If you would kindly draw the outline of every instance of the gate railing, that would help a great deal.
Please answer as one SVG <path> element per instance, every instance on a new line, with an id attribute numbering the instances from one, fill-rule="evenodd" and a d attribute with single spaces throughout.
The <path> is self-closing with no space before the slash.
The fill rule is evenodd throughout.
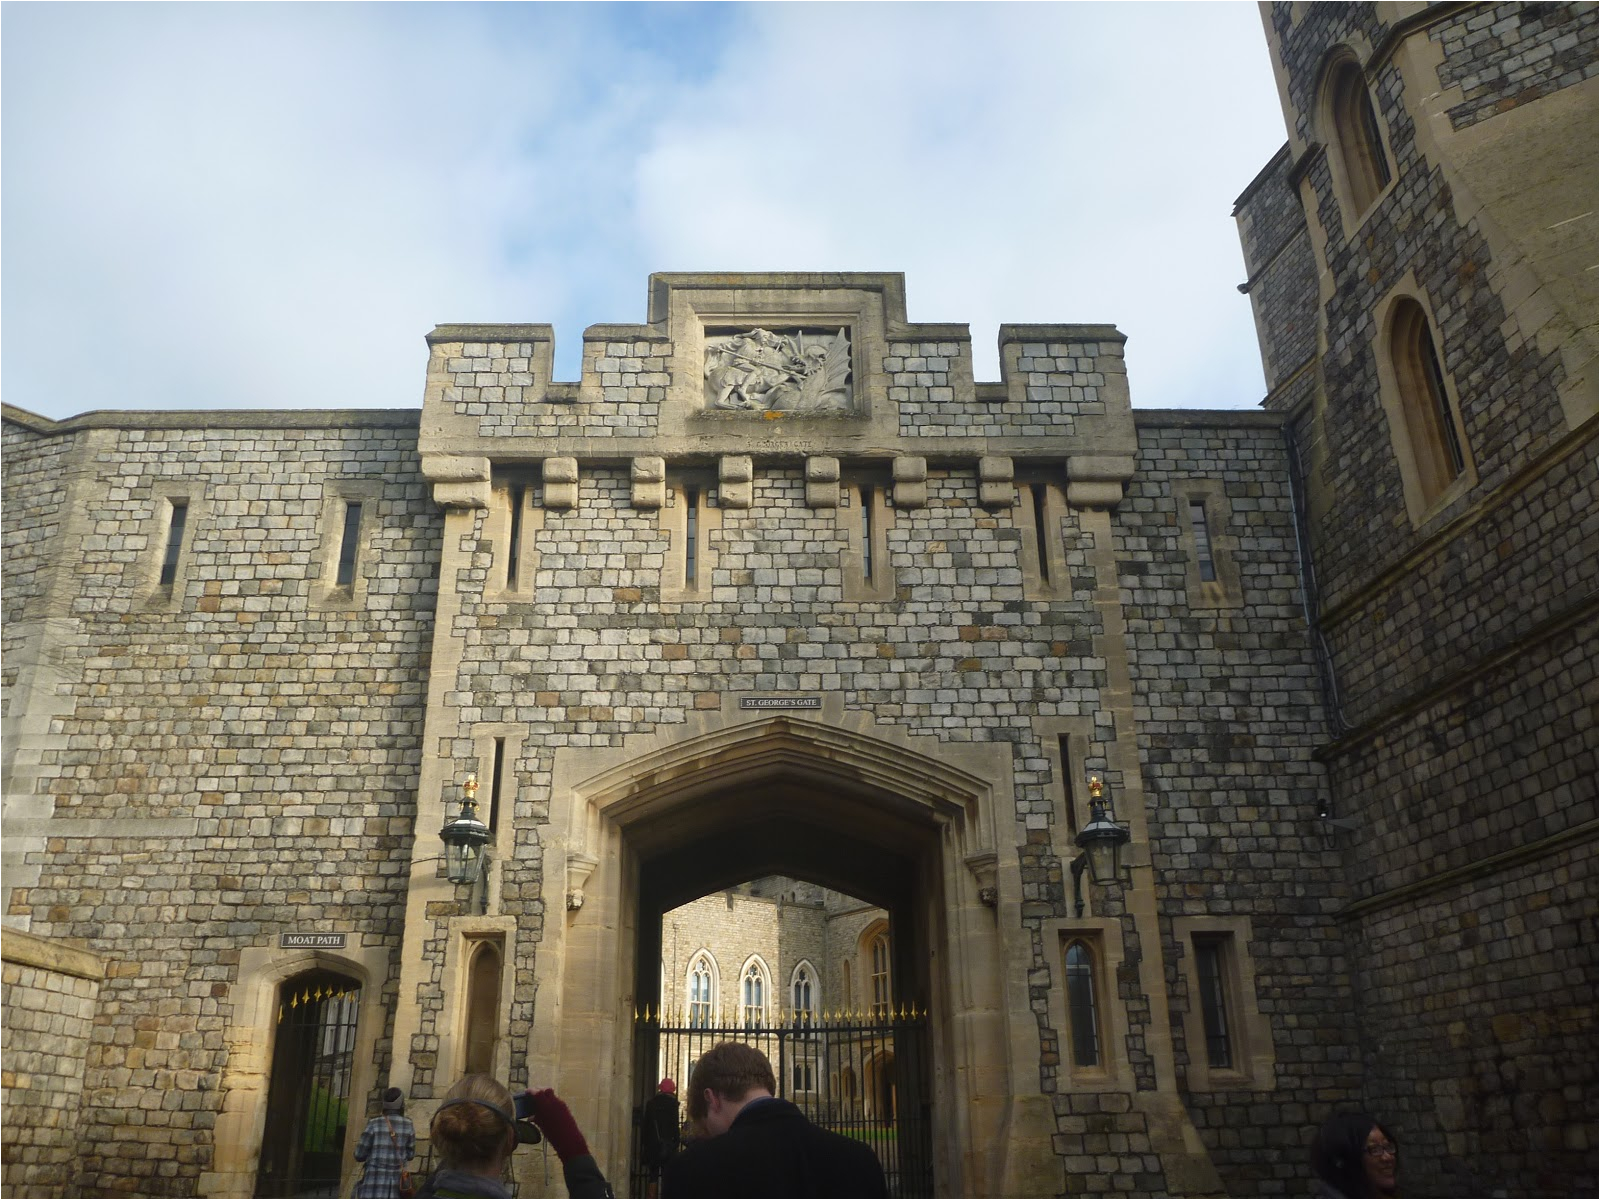
<path id="1" fill-rule="evenodd" d="M 657 1080 L 664 1076 L 677 1080 L 680 1096 L 686 1096 L 694 1064 L 709 1047 L 725 1041 L 739 1041 L 761 1050 L 772 1064 L 780 1097 L 796 1104 L 814 1124 L 871 1145 L 883 1165 L 891 1197 L 931 1196 L 933 1186 L 927 1012 L 904 1006 L 864 1013 L 787 1013 L 779 1019 L 714 1025 L 689 1020 L 683 1012 L 637 1014 L 635 1038 L 645 1097 L 654 1092 Z M 635 1109 L 631 1195 L 647 1196 L 655 1175 L 641 1160 L 640 1099 Z"/>

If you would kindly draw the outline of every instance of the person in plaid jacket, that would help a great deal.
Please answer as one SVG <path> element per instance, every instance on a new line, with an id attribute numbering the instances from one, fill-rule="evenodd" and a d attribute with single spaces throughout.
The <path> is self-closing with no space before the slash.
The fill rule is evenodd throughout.
<path id="1" fill-rule="evenodd" d="M 382 1098 L 383 1113 L 367 1123 L 354 1154 L 356 1160 L 365 1164 L 364 1175 L 351 1194 L 355 1197 L 397 1197 L 401 1195 L 401 1174 L 415 1153 L 415 1131 L 412 1123 L 404 1114 L 404 1095 L 400 1089 L 391 1087 L 384 1091 Z"/>

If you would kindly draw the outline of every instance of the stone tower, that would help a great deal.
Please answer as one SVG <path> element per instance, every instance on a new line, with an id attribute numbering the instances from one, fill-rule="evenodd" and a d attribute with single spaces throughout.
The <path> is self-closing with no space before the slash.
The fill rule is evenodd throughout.
<path id="1" fill-rule="evenodd" d="M 1363 1100 L 1402 1136 L 1404 1185 L 1446 1194 L 1482 1194 L 1511 1182 L 1536 1194 L 1584 1194 L 1595 1189 L 1595 820 L 1596 6 L 1561 4 L 1263 5 L 1290 141 L 1237 202 L 1269 388 L 1266 408 L 1285 415 L 1308 498 L 1305 528 L 1316 566 L 1310 597 L 1316 643 L 1329 691 L 1330 741 L 1322 749 L 1351 888 L 1341 913 L 1362 1042 Z"/>

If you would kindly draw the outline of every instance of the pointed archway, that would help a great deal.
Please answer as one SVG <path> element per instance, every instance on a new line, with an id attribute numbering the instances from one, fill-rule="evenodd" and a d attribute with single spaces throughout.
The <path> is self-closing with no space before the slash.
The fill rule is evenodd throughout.
<path id="1" fill-rule="evenodd" d="M 842 713 L 836 700 L 820 719 L 715 712 L 676 739 L 654 738 L 616 750 L 559 753 L 553 782 L 551 836 L 543 851 L 546 880 L 566 882 L 566 917 L 549 913 L 540 947 L 530 1078 L 554 1081 L 605 1145 L 606 1161 L 625 1164 L 633 1095 L 618 1084 L 634 1074 L 633 1017 L 644 1005 L 658 1002 L 660 913 L 680 902 L 759 876 L 782 873 L 851 893 L 890 911 L 896 930 L 894 968 L 903 992 L 931 1011 L 931 1069 L 922 1091 L 931 1109 L 937 1190 L 944 1195 L 993 1193 L 1002 1173 L 1014 1061 L 1026 1061 L 1026 1033 L 1008 1026 L 1008 1011 L 1026 1011 L 1025 982 L 1003 967 L 1020 959 L 999 946 L 1009 922 L 996 920 L 995 897 L 1015 906 L 1018 882 L 995 855 L 996 812 L 1011 813 L 1009 748 L 988 744 L 952 746 L 873 725 L 864 713 Z"/>

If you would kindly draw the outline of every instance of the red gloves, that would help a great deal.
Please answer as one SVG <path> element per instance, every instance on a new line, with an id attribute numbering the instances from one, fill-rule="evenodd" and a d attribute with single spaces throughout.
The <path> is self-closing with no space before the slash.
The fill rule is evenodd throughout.
<path id="1" fill-rule="evenodd" d="M 574 1157 L 588 1155 L 590 1150 L 567 1105 L 550 1089 L 528 1090 L 533 1099 L 533 1120 L 563 1163 Z"/>

